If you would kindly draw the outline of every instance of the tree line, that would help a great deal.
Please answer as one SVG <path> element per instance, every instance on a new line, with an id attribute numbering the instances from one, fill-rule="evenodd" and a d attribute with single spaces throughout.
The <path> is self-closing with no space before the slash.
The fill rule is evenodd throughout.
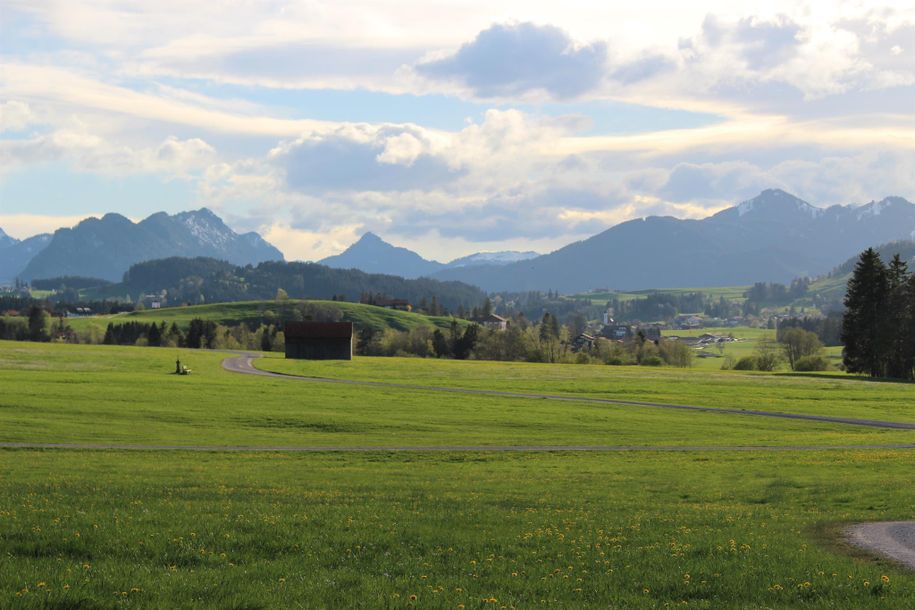
<path id="1" fill-rule="evenodd" d="M 111 295 L 138 295 L 166 290 L 169 304 L 188 303 L 192 304 L 273 299 L 280 289 L 291 299 L 330 299 L 357 302 L 367 293 L 408 300 L 415 305 L 425 299 L 428 304 L 434 300 L 443 313 L 455 312 L 459 307 L 469 308 L 480 305 L 487 295 L 479 288 L 458 282 L 444 282 L 427 278 L 407 279 L 391 275 L 371 274 L 353 269 L 336 269 L 313 263 L 285 262 L 265 262 L 257 265 L 239 266 L 209 258 L 183 258 L 175 257 L 134 264 L 125 274 L 122 283 L 106 287 L 104 292 Z"/>
<path id="2" fill-rule="evenodd" d="M 870 376 L 910 380 L 915 379 L 915 277 L 910 273 L 906 262 L 897 253 L 887 265 L 875 249 L 869 248 L 860 255 L 849 281 L 844 301 L 845 311 L 842 322 L 843 363 L 848 372 L 866 374 Z"/>

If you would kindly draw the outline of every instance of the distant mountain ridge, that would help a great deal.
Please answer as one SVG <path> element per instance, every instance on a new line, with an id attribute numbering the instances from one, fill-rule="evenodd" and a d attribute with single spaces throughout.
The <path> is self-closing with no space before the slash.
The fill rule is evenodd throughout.
<path id="1" fill-rule="evenodd" d="M 446 264 L 432 260 L 428 260 L 408 249 L 390 244 L 372 232 L 367 232 L 342 253 L 322 259 L 317 263 L 334 268 L 343 269 L 356 269 L 369 273 L 396 275 L 409 279 L 426 276 L 431 276 L 440 271 L 448 269 L 481 265 L 501 265 L 538 256 L 535 252 L 502 251 L 498 252 L 480 252 L 456 259 Z"/>
<path id="2" fill-rule="evenodd" d="M 367 273 L 395 275 L 409 279 L 430 275 L 446 267 L 442 263 L 425 259 L 418 254 L 408 249 L 391 245 L 372 232 L 367 232 L 341 254 L 328 257 L 316 262 L 329 267 L 340 269 L 357 269 Z"/>
<path id="3" fill-rule="evenodd" d="M 915 205 L 901 197 L 889 197 L 862 205 L 836 205 L 819 208 L 782 190 L 770 189 L 755 197 L 700 220 L 653 216 L 623 223 L 545 255 L 528 252 L 477 253 L 445 263 L 427 260 L 406 248 L 394 246 L 368 232 L 344 252 L 318 262 L 331 267 L 412 278 L 423 277 L 464 282 L 491 291 L 557 290 L 569 294 L 599 288 L 630 290 L 663 287 L 706 287 L 747 284 L 761 281 L 785 283 L 799 276 L 821 276 L 831 271 L 837 261 L 845 260 L 872 245 L 915 239 Z M 136 224 L 119 214 L 87 219 L 75 227 L 19 241 L 0 231 L 0 283 L 11 283 L 13 278 L 34 279 L 64 276 L 92 276 L 116 282 L 133 263 L 170 257 L 210 257 L 241 265 L 284 259 L 282 253 L 255 233 L 237 234 L 206 208 L 173 215 L 157 213 Z"/>
<path id="4" fill-rule="evenodd" d="M 160 211 L 136 224 L 120 214 L 110 213 L 100 218 L 87 218 L 74 227 L 58 229 L 52 236 L 36 236 L 29 251 L 1 269 L 0 281 L 20 277 L 27 280 L 72 275 L 95 277 L 117 282 L 131 265 L 139 262 L 174 256 L 196 257 L 205 256 L 224 260 L 237 265 L 256 264 L 260 262 L 283 259 L 282 253 L 255 233 L 237 234 L 208 208 L 171 215 Z M 25 240 L 11 246 L 20 249 L 31 240 Z"/>
<path id="5" fill-rule="evenodd" d="M 45 248 L 51 240 L 51 234 L 41 234 L 22 240 L 12 238 L 0 229 L 0 284 L 12 283 L 32 258 Z"/>
<path id="6" fill-rule="evenodd" d="M 642 289 L 657 287 L 705 287 L 746 284 L 761 281 L 785 283 L 796 277 L 821 275 L 833 268 L 836 260 L 843 260 L 874 244 L 915 237 L 915 204 L 900 197 L 890 197 L 861 206 L 835 205 L 828 208 L 818 208 L 782 190 L 770 189 L 751 199 L 701 220 L 682 220 L 670 217 L 651 217 L 624 222 L 592 237 L 536 258 L 506 265 L 443 270 L 434 274 L 435 278 L 463 281 L 490 291 L 558 290 L 567 294 L 595 288 Z"/>
<path id="7" fill-rule="evenodd" d="M 456 268 L 490 264 L 502 265 L 526 260 L 540 256 L 539 253 L 532 251 L 498 251 L 496 252 L 481 252 L 458 258 L 453 260 L 446 265 L 446 268 Z"/>

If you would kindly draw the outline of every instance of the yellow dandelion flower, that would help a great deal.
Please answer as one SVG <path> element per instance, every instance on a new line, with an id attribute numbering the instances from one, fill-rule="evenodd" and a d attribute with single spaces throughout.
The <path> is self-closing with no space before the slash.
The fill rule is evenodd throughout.
<path id="1" fill-rule="evenodd" d="M 417 599 L 417 597 L 415 594 L 411 594 L 409 598 L 410 601 L 414 601 L 414 603 Z"/>
<path id="2" fill-rule="evenodd" d="M 881 576 L 881 580 L 884 584 L 888 584 L 890 580 L 888 576 L 887 575 L 883 575 Z"/>

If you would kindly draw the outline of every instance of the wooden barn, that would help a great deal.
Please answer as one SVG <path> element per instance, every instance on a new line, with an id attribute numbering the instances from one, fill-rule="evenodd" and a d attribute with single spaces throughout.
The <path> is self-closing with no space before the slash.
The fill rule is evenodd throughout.
<path id="1" fill-rule="evenodd" d="M 288 322 L 285 326 L 285 357 L 289 359 L 352 360 L 353 324 L 349 322 Z"/>

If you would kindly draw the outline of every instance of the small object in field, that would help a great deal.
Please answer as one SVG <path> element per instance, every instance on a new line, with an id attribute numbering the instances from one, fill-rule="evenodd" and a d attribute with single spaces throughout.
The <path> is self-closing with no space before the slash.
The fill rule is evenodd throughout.
<path id="1" fill-rule="evenodd" d="M 181 364 L 180 359 L 176 359 L 176 367 L 175 374 L 180 375 L 187 375 L 191 373 L 191 369 L 187 368 L 187 367 Z"/>

